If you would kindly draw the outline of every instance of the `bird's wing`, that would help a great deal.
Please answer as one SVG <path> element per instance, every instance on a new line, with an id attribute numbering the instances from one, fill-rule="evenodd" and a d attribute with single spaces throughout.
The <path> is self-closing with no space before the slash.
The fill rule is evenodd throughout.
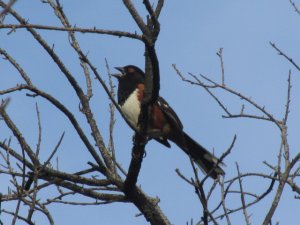
<path id="1" fill-rule="evenodd" d="M 175 112 L 169 105 L 166 100 L 165 100 L 161 97 L 159 97 L 157 101 L 158 104 L 160 108 L 166 116 L 167 120 L 174 126 L 181 130 L 183 129 L 183 126 L 179 118 Z"/>

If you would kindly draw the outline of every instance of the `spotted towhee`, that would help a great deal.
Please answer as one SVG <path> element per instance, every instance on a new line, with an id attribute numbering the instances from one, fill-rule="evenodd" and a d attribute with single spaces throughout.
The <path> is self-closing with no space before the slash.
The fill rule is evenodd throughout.
<path id="1" fill-rule="evenodd" d="M 150 105 L 149 108 L 147 131 L 149 138 L 154 139 L 167 147 L 170 147 L 168 140 L 172 141 L 191 157 L 196 164 L 206 173 L 215 180 L 220 175 L 226 174 L 218 164 L 222 164 L 219 160 L 207 150 L 195 141 L 187 134 L 183 130 L 183 125 L 174 111 L 162 97 L 159 97 L 155 103 Z M 119 82 L 118 91 L 118 103 L 124 115 L 131 126 L 138 130 L 139 129 L 139 125 L 138 121 L 141 110 L 141 104 L 144 94 L 145 73 L 137 67 L 132 65 L 130 65 L 123 67 L 115 67 L 122 73 L 112 75 L 117 78 Z"/>

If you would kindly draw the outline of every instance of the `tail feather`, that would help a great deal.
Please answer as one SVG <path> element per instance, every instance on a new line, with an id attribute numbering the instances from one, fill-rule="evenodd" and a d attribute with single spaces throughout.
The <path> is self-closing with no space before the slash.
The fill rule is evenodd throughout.
<path id="1" fill-rule="evenodd" d="M 187 154 L 190 155 L 194 162 L 198 165 L 200 169 L 214 179 L 216 179 L 219 175 L 223 175 L 225 174 L 224 170 L 219 166 L 224 164 L 218 161 L 220 160 L 212 154 L 198 143 L 191 138 L 190 136 L 183 132 L 183 139 L 179 141 L 178 140 L 178 139 L 173 141 Z"/>

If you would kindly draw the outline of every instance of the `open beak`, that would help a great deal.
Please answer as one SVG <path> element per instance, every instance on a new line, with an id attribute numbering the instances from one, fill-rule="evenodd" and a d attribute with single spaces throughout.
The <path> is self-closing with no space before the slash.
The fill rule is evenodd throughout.
<path id="1" fill-rule="evenodd" d="M 123 77 L 125 73 L 124 68 L 122 67 L 116 67 L 114 68 L 121 72 L 121 75 L 120 73 L 112 74 L 111 75 L 116 78 L 119 79 Z"/>
<path id="2" fill-rule="evenodd" d="M 113 67 L 122 73 L 123 74 L 125 74 L 125 71 L 123 67 Z"/>

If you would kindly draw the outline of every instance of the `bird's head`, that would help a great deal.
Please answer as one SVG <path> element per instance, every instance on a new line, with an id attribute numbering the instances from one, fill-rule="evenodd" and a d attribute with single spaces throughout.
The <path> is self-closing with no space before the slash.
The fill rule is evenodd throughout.
<path id="1" fill-rule="evenodd" d="M 143 71 L 139 68 L 135 66 L 131 65 L 126 65 L 128 66 L 120 67 L 114 67 L 121 73 L 113 74 L 111 75 L 115 77 L 118 79 L 119 82 L 127 81 L 126 82 L 130 81 L 140 83 L 144 83 L 145 75 Z"/>

